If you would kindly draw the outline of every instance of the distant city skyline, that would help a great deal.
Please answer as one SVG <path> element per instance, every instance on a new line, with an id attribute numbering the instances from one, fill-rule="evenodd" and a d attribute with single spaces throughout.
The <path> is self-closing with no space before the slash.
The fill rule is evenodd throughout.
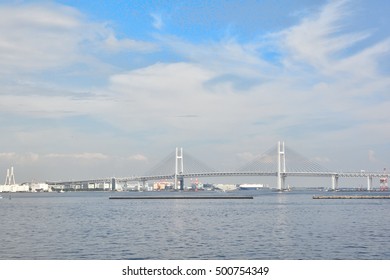
<path id="1" fill-rule="evenodd" d="M 210 166 L 222 170 L 228 170 L 243 165 L 283 140 L 291 148 L 331 170 L 362 170 L 379 171 L 390 168 L 390 35 L 389 2 L 380 0 L 298 1 L 157 1 L 36 1 L 0 1 L 0 120 L 2 132 L 0 151 L 0 180 L 5 180 L 7 168 L 14 166 L 16 182 L 117 177 L 143 174 L 177 147 L 181 147 Z"/>

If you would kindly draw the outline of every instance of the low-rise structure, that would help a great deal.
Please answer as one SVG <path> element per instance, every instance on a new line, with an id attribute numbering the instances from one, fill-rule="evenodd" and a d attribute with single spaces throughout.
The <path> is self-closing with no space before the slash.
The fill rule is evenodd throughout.
<path id="1" fill-rule="evenodd" d="M 23 185 L 13 184 L 11 185 L 0 185 L 0 192 L 29 192 L 30 190 L 28 185 Z"/>
<path id="2" fill-rule="evenodd" d="M 51 189 L 48 184 L 44 183 L 31 183 L 30 186 L 30 190 L 33 192 L 47 192 L 51 191 Z"/>

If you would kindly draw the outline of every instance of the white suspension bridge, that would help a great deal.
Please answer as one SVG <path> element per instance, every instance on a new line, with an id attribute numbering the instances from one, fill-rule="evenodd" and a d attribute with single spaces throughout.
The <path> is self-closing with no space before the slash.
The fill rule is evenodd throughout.
<path id="1" fill-rule="evenodd" d="M 257 177 L 270 176 L 276 177 L 277 190 L 285 190 L 286 177 L 328 177 L 331 181 L 331 187 L 334 191 L 338 188 L 339 178 L 366 178 L 367 182 L 367 191 L 371 190 L 373 185 L 373 178 L 380 178 L 380 188 L 387 191 L 387 180 L 389 175 L 385 169 L 380 172 L 370 172 L 362 170 L 354 172 L 340 172 L 330 171 L 314 161 L 308 159 L 285 146 L 284 142 L 278 142 L 276 147 L 272 148 L 263 154 L 236 171 L 216 171 L 187 153 L 184 157 L 183 148 L 178 148 L 161 161 L 145 175 L 117 178 L 110 178 L 60 182 L 46 182 L 51 185 L 80 186 L 84 186 L 90 184 L 96 184 L 107 183 L 114 189 L 117 182 L 140 182 L 143 186 L 147 181 L 166 180 L 173 180 L 175 189 L 184 189 L 184 178 L 213 177 L 230 177 L 253 176 Z"/>

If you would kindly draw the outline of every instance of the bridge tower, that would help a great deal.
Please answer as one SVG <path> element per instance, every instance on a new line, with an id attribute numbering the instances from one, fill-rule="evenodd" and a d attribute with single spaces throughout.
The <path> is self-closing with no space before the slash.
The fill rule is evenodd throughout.
<path id="1" fill-rule="evenodd" d="M 175 165 L 174 184 L 175 189 L 179 189 L 182 190 L 184 189 L 184 179 L 182 175 L 184 171 L 183 154 L 183 148 L 176 148 Z"/>
<path id="2" fill-rule="evenodd" d="M 278 162 L 277 181 L 277 189 L 280 191 L 284 189 L 285 189 L 286 165 L 285 151 L 285 147 L 284 142 L 280 142 L 279 140 L 277 150 L 278 148 L 278 158 L 277 162 Z"/>
<path id="3" fill-rule="evenodd" d="M 15 180 L 14 169 L 12 165 L 11 169 L 12 170 L 8 169 L 7 168 L 7 173 L 6 178 L 5 185 L 15 185 Z"/>
<path id="4" fill-rule="evenodd" d="M 7 173 L 5 183 L 4 185 L 9 185 L 10 176 L 9 169 L 7 169 Z"/>

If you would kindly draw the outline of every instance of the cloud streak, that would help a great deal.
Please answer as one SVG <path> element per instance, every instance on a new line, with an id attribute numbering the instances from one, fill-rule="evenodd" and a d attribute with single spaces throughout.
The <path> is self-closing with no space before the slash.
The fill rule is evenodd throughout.
<path id="1" fill-rule="evenodd" d="M 153 21 L 153 27 L 159 30 L 161 30 L 162 29 L 164 24 L 163 23 L 162 16 L 159 14 L 155 13 L 151 13 L 150 16 L 152 17 Z"/>

